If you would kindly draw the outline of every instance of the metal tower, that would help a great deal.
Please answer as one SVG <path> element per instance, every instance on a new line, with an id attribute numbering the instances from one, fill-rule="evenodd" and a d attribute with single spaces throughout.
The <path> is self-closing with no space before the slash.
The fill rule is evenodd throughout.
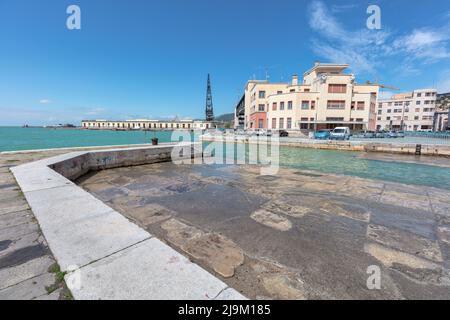
<path id="1" fill-rule="evenodd" d="M 206 114 L 206 121 L 213 121 L 214 119 L 213 106 L 211 88 L 210 80 L 210 76 L 208 73 L 207 84 L 206 103 L 205 116 Z"/>

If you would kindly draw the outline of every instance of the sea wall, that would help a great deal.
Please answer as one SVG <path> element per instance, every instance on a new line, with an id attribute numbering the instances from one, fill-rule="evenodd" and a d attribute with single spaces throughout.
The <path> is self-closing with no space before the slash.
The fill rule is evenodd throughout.
<path id="1" fill-rule="evenodd" d="M 370 152 L 380 152 L 387 153 L 438 156 L 450 157 L 450 145 L 432 144 L 396 143 L 388 143 L 364 141 L 347 141 L 325 140 L 316 140 L 293 138 L 279 138 L 279 145 L 282 146 L 336 150 Z M 202 141 L 206 141 L 210 142 L 215 141 L 224 142 L 247 143 L 258 143 L 258 137 L 253 137 L 237 136 L 233 137 L 227 136 L 219 136 L 205 135 L 201 137 Z"/>

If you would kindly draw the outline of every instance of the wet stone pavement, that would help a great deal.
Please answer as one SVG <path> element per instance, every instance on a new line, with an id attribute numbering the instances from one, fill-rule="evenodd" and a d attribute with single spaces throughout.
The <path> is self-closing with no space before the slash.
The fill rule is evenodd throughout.
<path id="1" fill-rule="evenodd" d="M 249 298 L 266 299 L 450 299 L 450 195 L 448 191 L 435 188 L 407 185 L 282 168 L 276 176 L 261 176 L 257 166 L 235 166 L 175 165 L 170 162 L 108 170 L 88 174 L 77 181 L 81 186 L 118 211 L 214 274 Z M 367 289 L 368 266 L 378 266 L 381 271 L 381 289 Z"/>

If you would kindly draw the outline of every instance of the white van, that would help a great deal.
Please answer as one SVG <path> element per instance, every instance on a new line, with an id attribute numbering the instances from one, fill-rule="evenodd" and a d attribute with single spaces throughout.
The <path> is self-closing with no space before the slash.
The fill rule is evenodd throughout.
<path id="1" fill-rule="evenodd" d="M 335 127 L 330 133 L 330 139 L 341 140 L 349 140 L 351 135 L 351 132 L 349 127 Z"/>

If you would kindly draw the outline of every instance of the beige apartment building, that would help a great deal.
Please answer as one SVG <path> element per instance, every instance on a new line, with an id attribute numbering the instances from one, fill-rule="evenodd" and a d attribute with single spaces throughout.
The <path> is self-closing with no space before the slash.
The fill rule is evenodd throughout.
<path id="1" fill-rule="evenodd" d="M 190 130 L 201 130 L 213 128 L 215 127 L 212 122 L 197 120 L 181 120 L 167 121 L 159 120 L 138 119 L 134 120 L 117 121 L 101 120 L 82 120 L 82 127 L 86 129 L 101 130 L 171 130 L 177 130 L 181 129 Z"/>
<path id="2" fill-rule="evenodd" d="M 356 84 L 354 74 L 343 73 L 349 66 L 345 64 L 328 64 L 316 63 L 311 69 L 304 73 L 301 82 L 297 75 L 293 75 L 291 83 L 273 83 L 263 80 L 251 80 L 246 83 L 243 96 L 235 109 L 235 128 L 250 129 L 262 128 L 266 129 L 305 130 L 315 130 L 325 128 L 331 129 L 337 126 L 348 126 L 353 130 L 374 130 L 376 125 L 376 106 L 379 86 L 372 84 Z"/>
<path id="3" fill-rule="evenodd" d="M 433 129 L 433 123 L 436 105 L 436 97 L 437 93 L 435 89 L 419 89 L 411 92 L 393 95 L 390 99 L 380 100 L 379 99 L 377 111 L 377 120 L 376 124 L 377 130 L 389 130 L 412 131 L 427 131 Z"/>

